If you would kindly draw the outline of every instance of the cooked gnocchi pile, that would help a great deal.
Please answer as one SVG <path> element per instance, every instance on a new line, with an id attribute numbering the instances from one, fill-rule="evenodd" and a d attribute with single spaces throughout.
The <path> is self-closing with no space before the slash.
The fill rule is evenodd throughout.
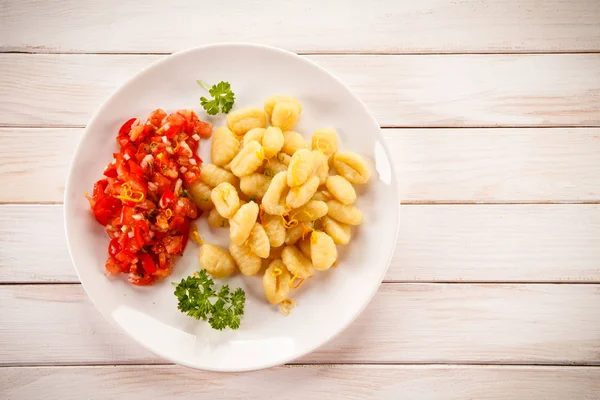
<path id="1" fill-rule="evenodd" d="M 249 108 L 231 112 L 227 118 L 227 126 L 218 128 L 214 133 L 211 151 L 212 164 L 202 164 L 201 178 L 187 188 L 199 208 L 208 213 L 208 222 L 211 227 L 229 228 L 231 241 L 228 250 L 209 244 L 202 244 L 199 254 L 199 265 L 215 278 L 224 278 L 238 270 L 247 277 L 263 272 L 262 282 L 267 300 L 273 304 L 281 304 L 283 313 L 288 314 L 294 303 L 290 298 L 290 292 L 319 271 L 325 271 L 334 266 L 338 257 L 337 245 L 348 245 L 352 235 L 351 227 L 362 224 L 364 214 L 353 204 L 358 196 L 353 185 L 367 184 L 371 175 L 366 161 L 356 153 L 338 150 L 339 139 L 335 130 L 327 128 L 315 131 L 310 142 L 294 130 L 303 108 L 297 99 L 286 96 L 271 96 L 265 100 L 264 109 Z"/>

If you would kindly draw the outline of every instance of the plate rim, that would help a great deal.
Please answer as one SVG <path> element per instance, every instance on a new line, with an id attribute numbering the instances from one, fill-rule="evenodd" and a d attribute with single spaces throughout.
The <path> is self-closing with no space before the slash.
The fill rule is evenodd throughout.
<path id="1" fill-rule="evenodd" d="M 121 332 L 131 339 L 138 345 L 156 355 L 176 364 L 195 369 L 214 372 L 245 372 L 265 369 L 283 365 L 313 352 L 335 338 L 353 324 L 371 302 L 381 286 L 389 268 L 397 247 L 400 224 L 400 198 L 398 190 L 397 174 L 391 162 L 392 158 L 388 147 L 381 132 L 381 127 L 365 103 L 340 79 L 335 75 L 315 62 L 294 52 L 270 45 L 241 42 L 222 42 L 196 46 L 172 53 L 142 68 L 121 84 L 97 107 L 86 125 L 85 129 L 72 155 L 67 174 L 63 202 L 63 224 L 65 231 L 67 246 L 72 265 L 88 298 L 101 315 Z M 72 252 L 67 211 L 71 207 L 69 198 L 70 188 L 73 184 L 75 162 L 86 138 L 89 134 L 89 126 L 94 125 L 110 102 L 116 97 L 128 86 L 148 71 L 161 64 L 166 63 L 190 53 L 207 50 L 213 48 L 241 47 L 240 46 L 281 53 L 316 68 L 334 80 L 355 100 L 360 104 L 373 124 L 378 127 L 377 131 L 385 156 L 390 164 L 390 186 L 396 189 L 393 193 L 398 207 L 394 210 L 395 226 L 393 233 L 393 244 L 378 280 L 378 284 L 374 285 L 362 306 L 355 309 L 350 318 L 337 329 L 335 333 L 315 342 L 297 354 L 272 361 L 247 367 L 221 368 L 195 364 L 175 359 L 162 351 L 149 347 L 124 328 L 102 308 L 98 306 L 97 301 L 91 296 L 81 276 Z"/>

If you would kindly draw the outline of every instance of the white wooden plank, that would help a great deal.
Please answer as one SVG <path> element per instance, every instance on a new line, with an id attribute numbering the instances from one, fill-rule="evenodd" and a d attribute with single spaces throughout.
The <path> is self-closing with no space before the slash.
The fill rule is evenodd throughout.
<path id="1" fill-rule="evenodd" d="M 274 0 L 242 2 L 206 2 L 195 0 L 180 0 L 166 4 L 156 0 L 138 2 L 111 0 L 101 2 L 69 0 L 47 0 L 27 1 L 9 0 L 2 3 L 0 15 L 0 50 L 47 52 L 169 52 L 212 42 L 240 41 L 270 44 L 298 51 L 371 52 L 471 52 L 502 51 L 590 51 L 600 49 L 600 33 L 597 28 L 600 12 L 598 2 L 594 0 L 558 0 L 541 2 L 536 0 L 468 1 L 430 0 L 408 2 L 388 0 L 362 1 L 329 1 L 307 0 L 291 4 Z"/>
<path id="2" fill-rule="evenodd" d="M 398 245 L 385 281 L 429 282 L 600 282 L 600 247 L 596 245 L 600 240 L 600 205 L 479 205 L 475 206 L 427 205 L 425 206 L 401 206 L 401 224 Z M 0 207 L 0 279 L 0 283 L 39 282 L 79 282 L 68 254 L 62 223 L 63 206 L 10 205 Z"/>
<path id="3" fill-rule="evenodd" d="M 587 202 L 600 200 L 600 157 L 600 128 L 548 128 L 540 129 L 384 129 L 383 133 L 392 155 L 392 161 L 398 174 L 400 199 L 404 202 L 428 203 L 461 202 L 495 203 L 504 202 Z M 66 174 L 76 146 L 84 131 L 79 128 L 0 128 L 0 140 L 3 144 L 4 155 L 0 161 L 0 187 L 11 188 L 0 193 L 0 202 L 62 202 Z"/>
<path id="4" fill-rule="evenodd" d="M 319 350 L 298 360 L 303 363 L 440 363 L 599 364 L 600 360 L 600 316 L 597 305 L 600 300 L 600 285 L 567 285 L 383 284 L 375 298 L 365 311 L 348 329 Z M 4 329 L 0 330 L 0 346 L 3 350 L 2 365 L 72 364 L 77 363 L 106 364 L 163 362 L 111 326 L 94 308 L 80 285 L 50 285 L 18 286 L 0 286 L 0 302 Z"/>
<path id="5" fill-rule="evenodd" d="M 600 368 L 588 367 L 411 366 L 337 365 L 333 366 L 288 366 L 241 374 L 229 374 L 202 372 L 177 366 L 40 367 L 0 368 L 0 395 L 7 399 L 35 399 L 42 393 L 53 398 L 79 400 L 83 393 L 88 400 L 171 398 L 189 400 L 201 398 L 224 399 L 275 398 L 281 400 L 318 400 L 332 396 L 345 399 L 420 400 L 511 400 L 518 399 L 541 400 L 592 400 L 600 390 Z"/>
<path id="6" fill-rule="evenodd" d="M 547 54 L 543 55 L 433 55 L 429 56 L 317 55 L 308 57 L 338 76 L 367 104 L 382 126 L 442 127 L 475 126 L 575 126 L 600 124 L 600 54 Z M 125 55 L 55 55 L 0 54 L 0 125 L 27 126 L 57 125 L 62 126 L 84 126 L 94 111 L 116 88 L 142 68 L 163 56 Z"/>

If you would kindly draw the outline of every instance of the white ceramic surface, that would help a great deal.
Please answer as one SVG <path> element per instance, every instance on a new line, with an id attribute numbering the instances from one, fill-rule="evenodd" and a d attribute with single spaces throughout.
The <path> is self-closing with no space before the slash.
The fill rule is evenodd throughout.
<path id="1" fill-rule="evenodd" d="M 219 44 L 200 47 L 166 57 L 140 72 L 113 94 L 92 118 L 72 162 L 65 192 L 65 223 L 69 247 L 73 262 L 86 292 L 103 315 L 148 349 L 173 362 L 196 368 L 219 371 L 243 371 L 265 368 L 288 362 L 311 352 L 339 333 L 355 319 L 373 297 L 388 267 L 396 241 L 399 219 L 399 200 L 395 175 L 377 123 L 365 106 L 347 87 L 319 66 L 293 53 L 265 46 L 238 44 Z M 282 315 L 278 306 L 269 305 L 263 297 L 261 276 L 245 277 L 240 275 L 216 282 L 243 287 L 247 295 L 246 310 L 239 331 L 213 331 L 205 322 L 192 319 L 178 312 L 172 284 L 197 270 L 197 246 L 191 241 L 170 278 L 148 287 L 134 287 L 127 282 L 125 275 L 115 279 L 104 276 L 108 239 L 103 228 L 94 220 L 84 195 L 99 178 L 112 153 L 117 150 L 115 136 L 121 124 L 133 116 L 142 118 L 159 106 L 170 113 L 180 108 L 193 108 L 201 118 L 220 126 L 225 120 L 221 117 L 208 117 L 199 104 L 199 97 L 207 94 L 196 82 L 196 78 L 212 84 L 222 80 L 229 81 L 236 96 L 235 109 L 250 106 L 262 107 L 264 98 L 272 94 L 287 94 L 298 98 L 303 105 L 303 113 L 296 130 L 308 137 L 316 128 L 333 127 L 339 132 L 341 149 L 359 152 L 370 162 L 373 170 L 371 182 L 359 188 L 358 206 L 364 211 L 364 225 L 353 230 L 353 239 L 349 246 L 339 246 L 340 259 L 337 268 L 319 273 L 290 296 L 297 304 L 290 317 Z M 204 217 L 196 222 L 205 241 L 227 244 L 227 232 L 209 228 Z M 209 161 L 210 141 L 203 141 L 200 153 L 205 162 Z"/>

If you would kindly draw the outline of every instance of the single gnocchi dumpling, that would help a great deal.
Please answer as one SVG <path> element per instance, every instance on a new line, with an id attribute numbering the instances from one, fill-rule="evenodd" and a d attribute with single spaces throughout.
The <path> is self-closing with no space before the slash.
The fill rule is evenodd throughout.
<path id="1" fill-rule="evenodd" d="M 280 151 L 290 156 L 290 157 L 297 151 L 301 149 L 309 149 L 309 145 L 302 135 L 294 131 L 287 131 L 283 130 L 284 143 Z"/>
<path id="2" fill-rule="evenodd" d="M 270 116 L 272 125 L 279 128 L 283 131 L 294 130 L 302 111 L 302 105 L 297 101 L 283 100 L 276 103 Z"/>
<path id="3" fill-rule="evenodd" d="M 344 204 L 336 200 L 331 200 L 327 202 L 328 210 L 328 216 L 336 220 L 345 224 L 352 225 L 359 225 L 362 223 L 363 217 L 361 210 L 354 206 Z"/>
<path id="4" fill-rule="evenodd" d="M 290 287 L 291 275 L 283 262 L 279 259 L 271 262 L 263 275 L 263 287 L 268 301 L 272 304 L 278 304 L 289 297 Z"/>
<path id="5" fill-rule="evenodd" d="M 283 223 L 282 217 L 277 215 L 264 214 L 262 218 L 264 223 L 263 227 L 269 239 L 270 244 L 272 253 L 273 248 L 281 247 L 284 243 L 286 238 L 286 229 Z"/>
<path id="6" fill-rule="evenodd" d="M 233 174 L 238 177 L 241 177 L 249 175 L 253 173 L 261 166 L 265 156 L 262 146 L 256 141 L 252 141 L 243 147 L 231 162 L 231 169 Z"/>
<path id="7" fill-rule="evenodd" d="M 261 258 L 254 254 L 248 245 L 244 244 L 238 245 L 232 242 L 229 246 L 229 251 L 237 266 L 240 271 L 243 275 L 249 276 L 257 274 L 261 268 L 262 264 Z"/>
<path id="8" fill-rule="evenodd" d="M 249 131 L 244 135 L 243 142 L 243 146 L 245 146 L 252 141 L 256 141 L 260 143 L 262 143 L 263 137 L 267 129 L 263 128 L 254 128 Z"/>
<path id="9" fill-rule="evenodd" d="M 321 271 L 329 269 L 337 259 L 338 255 L 336 246 L 333 239 L 330 236 L 323 232 L 317 231 L 313 231 L 310 238 L 310 247 L 312 264 L 315 269 Z"/>
<path id="10" fill-rule="evenodd" d="M 298 223 L 286 230 L 286 234 L 285 243 L 287 245 L 292 245 L 304 238 L 307 238 L 313 228 L 313 224 L 310 222 L 306 223 Z"/>
<path id="11" fill-rule="evenodd" d="M 235 156 L 239 152 L 240 144 L 238 138 L 226 127 L 219 127 L 214 133 L 211 148 L 211 161 L 217 166 L 222 167 L 228 164 Z"/>
<path id="12" fill-rule="evenodd" d="M 240 179 L 240 189 L 243 193 L 251 198 L 253 197 L 256 199 L 262 199 L 267 191 L 272 180 L 273 179 L 268 177 L 263 173 L 255 173 L 245 176 Z"/>
<path id="13" fill-rule="evenodd" d="M 218 213 L 223 217 L 229 219 L 233 217 L 240 207 L 240 200 L 236 188 L 227 182 L 223 182 L 213 189 L 211 193 L 211 199 Z"/>
<path id="14" fill-rule="evenodd" d="M 230 225 L 230 238 L 232 242 L 237 245 L 242 245 L 248 238 L 256 220 L 258 215 L 259 209 L 258 205 L 254 202 L 249 202 L 249 203 L 242 205 L 229 221 Z"/>
<path id="15" fill-rule="evenodd" d="M 209 226 L 215 228 L 221 228 L 228 227 L 229 225 L 228 219 L 221 216 L 215 207 L 209 212 L 207 219 Z"/>
<path id="16" fill-rule="evenodd" d="M 227 251 L 218 246 L 207 244 L 203 244 L 199 250 L 198 256 L 200 267 L 206 270 L 208 274 L 218 279 L 224 278 L 229 276 L 235 272 L 236 265 L 233 258 Z"/>
<path id="17" fill-rule="evenodd" d="M 312 139 L 312 149 L 320 152 L 327 157 L 331 156 L 338 151 L 338 135 L 334 129 L 321 129 L 314 132 Z"/>
<path id="18" fill-rule="evenodd" d="M 315 150 L 312 151 L 313 157 L 314 173 L 319 179 L 319 184 L 324 185 L 329 175 L 329 167 L 328 160 L 327 156 L 320 152 Z"/>
<path id="19" fill-rule="evenodd" d="M 351 239 L 351 226 L 337 221 L 332 218 L 326 216 L 321 219 L 324 230 L 334 241 L 334 243 L 338 244 L 345 245 L 349 243 Z"/>
<path id="20" fill-rule="evenodd" d="M 314 165 L 314 161 L 312 151 L 305 149 L 301 149 L 295 152 L 290 161 L 287 173 L 287 183 L 289 187 L 299 186 L 305 183 L 313 173 Z"/>
<path id="21" fill-rule="evenodd" d="M 342 176 L 351 183 L 358 184 L 363 184 L 367 183 L 370 177 L 370 170 L 365 160 L 357 154 L 352 152 L 337 152 L 334 156 L 333 161 L 333 165 L 338 174 Z"/>
<path id="22" fill-rule="evenodd" d="M 303 184 L 299 186 L 292 187 L 289 191 L 286 197 L 286 202 L 289 206 L 293 208 L 297 208 L 301 207 L 307 203 L 313 196 L 316 192 L 319 186 L 319 178 L 316 176 L 312 176 Z"/>
<path id="23" fill-rule="evenodd" d="M 306 204 L 299 208 L 295 209 L 290 212 L 290 218 L 299 222 L 309 222 L 314 221 L 321 218 L 326 215 L 328 211 L 328 207 L 326 202 L 317 200 L 309 200 Z"/>
<path id="24" fill-rule="evenodd" d="M 273 215 L 283 215 L 287 210 L 285 200 L 289 189 L 287 185 L 287 172 L 280 172 L 274 176 L 269 187 L 262 200 L 262 205 L 266 213 Z"/>
<path id="25" fill-rule="evenodd" d="M 214 205 L 211 199 L 211 187 L 206 184 L 199 179 L 197 181 L 191 184 L 183 184 L 187 191 L 191 194 L 192 199 L 199 209 L 204 211 L 208 211 L 212 209 Z"/>
<path id="26" fill-rule="evenodd" d="M 284 143 L 284 139 L 283 134 L 280 128 L 276 127 L 268 127 L 265 132 L 261 142 L 264 149 L 266 159 L 273 157 L 278 153 L 279 153 Z"/>
<path id="27" fill-rule="evenodd" d="M 356 192 L 354 188 L 351 183 L 342 176 L 337 175 L 335 176 L 329 176 L 326 182 L 326 186 L 329 192 L 334 196 L 336 200 L 340 201 L 341 203 L 349 205 L 355 202 L 357 197 Z"/>
<path id="28" fill-rule="evenodd" d="M 248 245 L 254 254 L 264 259 L 269 257 L 270 251 L 270 242 L 268 237 L 262 225 L 256 222 L 253 227 L 251 231 L 250 235 L 248 239 Z"/>
<path id="29" fill-rule="evenodd" d="M 229 113 L 227 117 L 227 124 L 229 128 L 235 135 L 240 136 L 244 135 L 253 128 L 266 128 L 266 115 L 263 110 L 256 108 L 244 108 L 246 109 L 237 110 Z"/>
<path id="30" fill-rule="evenodd" d="M 267 97 L 264 102 L 264 110 L 266 114 L 270 117 L 272 116 L 273 110 L 275 106 L 278 102 L 286 101 L 291 102 L 296 102 L 300 104 L 298 100 L 295 98 L 291 96 L 279 95 L 274 95 Z"/>
<path id="31" fill-rule="evenodd" d="M 201 179 L 207 184 L 211 187 L 217 187 L 220 183 L 227 182 L 234 186 L 238 186 L 238 178 L 228 171 L 213 164 L 203 164 L 201 168 Z"/>
<path id="32" fill-rule="evenodd" d="M 292 245 L 288 245 L 283 249 L 282 254 L 282 260 L 285 265 L 292 275 L 294 277 L 301 279 L 307 279 L 314 275 L 314 269 L 310 261 L 297 247 Z"/>

